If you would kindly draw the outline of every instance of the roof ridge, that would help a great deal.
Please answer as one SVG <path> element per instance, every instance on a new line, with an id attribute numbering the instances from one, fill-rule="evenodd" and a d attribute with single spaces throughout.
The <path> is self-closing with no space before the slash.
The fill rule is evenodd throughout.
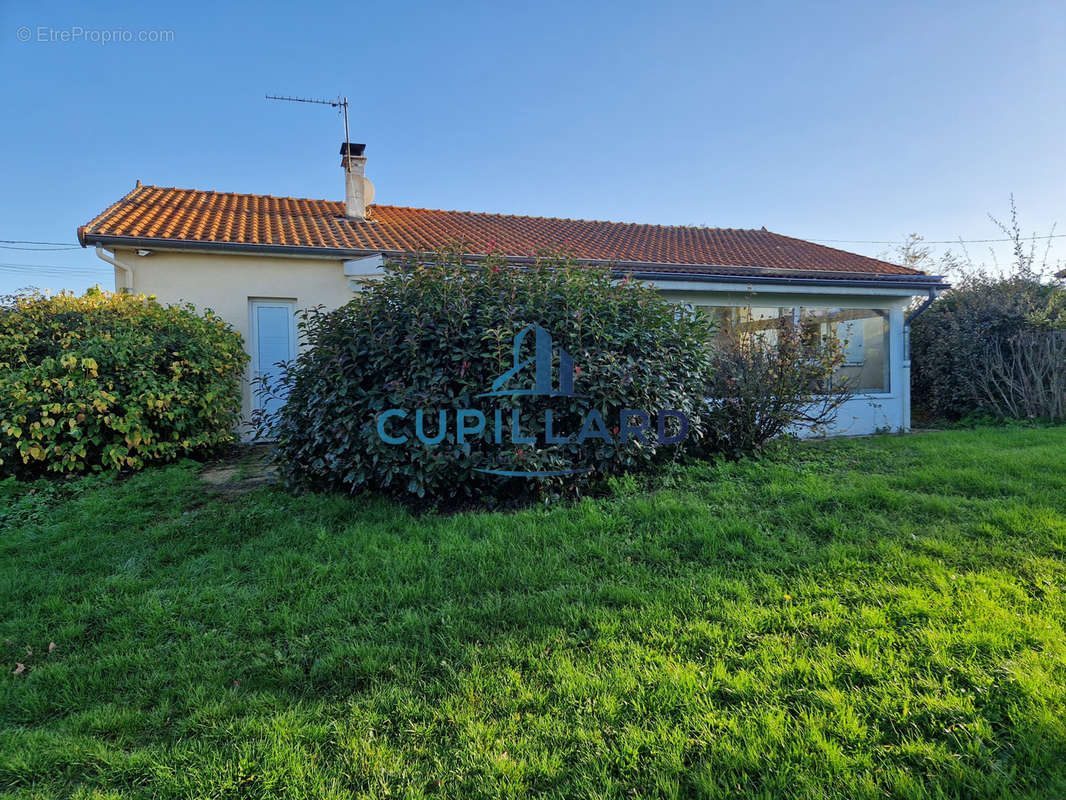
<path id="1" fill-rule="evenodd" d="M 466 214 L 478 216 L 504 217 L 513 219 L 619 225 L 668 230 L 689 230 L 735 232 L 765 232 L 765 228 L 741 228 L 701 225 L 670 224 L 575 217 L 558 217 L 530 214 L 438 208 L 372 203 L 367 208 L 384 208 L 420 212 L 454 214 Z M 343 205 L 344 200 L 331 200 L 327 198 L 316 198 L 229 191 L 210 189 L 188 188 L 150 184 L 141 184 L 125 196 L 124 200 L 139 189 L 206 194 L 229 197 L 241 197 Z"/>
<path id="2" fill-rule="evenodd" d="M 342 205 L 344 201 L 331 200 L 324 198 L 314 198 L 244 192 L 223 191 L 211 189 L 188 188 L 156 185 L 152 184 L 142 184 L 133 190 L 144 189 L 179 192 L 207 194 L 220 196 L 260 198 L 315 203 L 326 203 Z M 133 193 L 132 190 L 126 197 Z"/>

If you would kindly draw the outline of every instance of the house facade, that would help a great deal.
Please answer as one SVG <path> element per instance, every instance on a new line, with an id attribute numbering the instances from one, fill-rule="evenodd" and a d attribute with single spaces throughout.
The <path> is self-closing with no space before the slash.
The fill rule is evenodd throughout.
<path id="1" fill-rule="evenodd" d="M 210 308 L 243 335 L 251 360 L 244 392 L 244 418 L 248 419 L 259 400 L 250 389 L 250 380 L 297 354 L 296 311 L 308 307 L 338 308 L 381 274 L 385 259 L 459 245 L 475 258 L 495 251 L 517 265 L 531 261 L 540 250 L 565 251 L 583 263 L 599 264 L 652 285 L 671 301 L 713 316 L 722 327 L 769 335 L 781 317 L 820 326 L 825 334 L 841 337 L 847 357 L 839 376 L 848 379 L 855 396 L 839 410 L 832 434 L 858 434 L 910 428 L 910 367 L 907 349 L 906 310 L 914 296 L 930 298 L 947 285 L 938 276 L 767 231 L 648 225 L 424 209 L 371 204 L 372 187 L 364 177 L 363 145 L 341 146 L 347 197 L 342 202 L 138 185 L 78 231 L 78 240 L 114 268 L 116 289 L 154 295 L 163 303 L 192 303 L 200 310 Z"/>

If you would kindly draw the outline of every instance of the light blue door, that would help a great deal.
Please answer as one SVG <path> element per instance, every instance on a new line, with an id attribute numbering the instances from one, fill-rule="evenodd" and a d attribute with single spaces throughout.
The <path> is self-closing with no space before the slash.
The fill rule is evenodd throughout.
<path id="1" fill-rule="evenodd" d="M 252 335 L 254 346 L 254 369 L 257 377 L 265 377 L 271 387 L 275 386 L 280 373 L 279 363 L 288 361 L 295 357 L 294 307 L 292 303 L 276 301 L 255 301 L 251 304 L 252 318 Z M 284 404 L 285 398 L 275 389 L 269 396 L 254 388 L 255 407 L 271 414 Z"/>

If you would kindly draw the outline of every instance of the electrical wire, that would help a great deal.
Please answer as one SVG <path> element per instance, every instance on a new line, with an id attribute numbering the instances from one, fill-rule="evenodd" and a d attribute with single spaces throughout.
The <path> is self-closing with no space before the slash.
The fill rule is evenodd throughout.
<path id="1" fill-rule="evenodd" d="M 63 265 L 15 263 L 9 262 L 0 262 L 0 271 L 22 273 L 46 272 L 61 275 L 97 275 L 108 270 L 106 266 L 96 267 L 79 267 Z"/>
<path id="2" fill-rule="evenodd" d="M 919 244 L 968 244 L 1014 242 L 1013 238 L 984 239 L 966 240 L 961 239 L 945 240 L 928 240 L 923 238 L 915 242 Z M 850 240 L 806 238 L 810 242 L 825 243 L 870 244 L 899 245 L 906 244 L 909 240 Z M 1051 235 L 1029 236 L 1021 237 L 1021 241 L 1026 242 L 1036 240 L 1046 240 L 1060 238 L 1066 238 L 1066 234 L 1049 234 Z"/>
<path id="3" fill-rule="evenodd" d="M 51 242 L 27 240 L 6 240 L 0 239 L 0 245 L 31 245 L 54 246 L 75 249 L 80 249 L 80 245 L 67 242 Z"/>
<path id="4" fill-rule="evenodd" d="M 83 249 L 79 246 L 51 247 L 45 247 L 6 245 L 0 244 L 0 249 L 9 250 L 35 252 L 42 252 L 47 253 Z"/>

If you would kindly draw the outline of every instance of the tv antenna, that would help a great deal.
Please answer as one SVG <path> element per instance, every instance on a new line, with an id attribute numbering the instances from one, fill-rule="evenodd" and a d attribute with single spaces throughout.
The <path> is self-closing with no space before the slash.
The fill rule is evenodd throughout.
<path id="1" fill-rule="evenodd" d="M 269 100 L 325 105 L 340 109 L 341 113 L 343 113 L 344 121 L 346 153 L 350 144 L 348 111 L 349 105 L 347 96 L 339 96 L 334 100 L 285 96 L 277 96 L 268 94 L 264 97 Z M 347 158 L 345 161 L 347 171 L 348 167 Z"/>

